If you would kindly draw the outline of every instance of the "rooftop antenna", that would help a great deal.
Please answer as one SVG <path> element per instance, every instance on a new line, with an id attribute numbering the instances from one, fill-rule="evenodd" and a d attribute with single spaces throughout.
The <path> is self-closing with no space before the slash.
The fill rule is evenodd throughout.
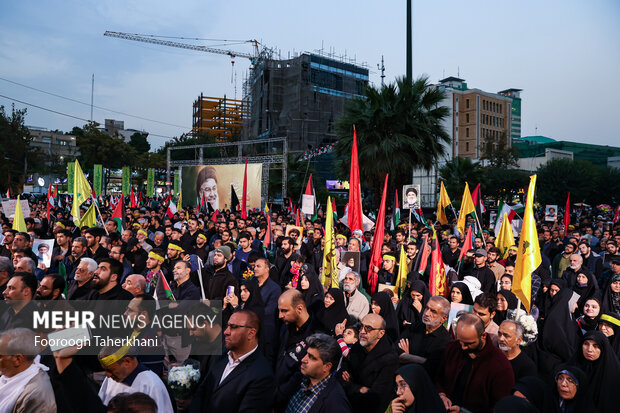
<path id="1" fill-rule="evenodd" d="M 381 61 L 381 65 L 377 64 L 377 68 L 380 69 L 381 73 L 381 84 L 382 88 L 384 85 L 385 71 L 384 60 L 384 56 L 382 55 Z"/>
<path id="2" fill-rule="evenodd" d="M 461 67 L 457 66 L 457 77 L 461 78 L 460 77 L 460 68 Z"/>

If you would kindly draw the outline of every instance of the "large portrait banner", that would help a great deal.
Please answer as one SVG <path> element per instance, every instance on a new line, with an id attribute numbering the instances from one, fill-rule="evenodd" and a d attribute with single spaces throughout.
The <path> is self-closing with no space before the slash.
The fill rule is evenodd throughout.
<path id="1" fill-rule="evenodd" d="M 245 164 L 233 164 L 229 165 L 217 165 L 183 166 L 181 172 L 181 186 L 183 206 L 195 206 L 200 203 L 203 197 L 208 207 L 214 210 L 221 210 L 230 209 L 231 203 L 231 184 L 234 189 L 241 204 L 243 192 L 243 185 Z M 247 209 L 261 208 L 262 184 L 262 163 L 248 163 L 247 168 Z"/>

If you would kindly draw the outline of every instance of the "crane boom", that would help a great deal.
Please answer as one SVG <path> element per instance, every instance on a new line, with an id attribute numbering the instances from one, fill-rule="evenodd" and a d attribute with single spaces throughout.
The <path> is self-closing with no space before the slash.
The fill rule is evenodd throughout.
<path id="1" fill-rule="evenodd" d="M 103 36 L 119 38 L 129 40 L 161 45 L 205 52 L 210 53 L 221 54 L 230 56 L 231 58 L 240 57 L 246 58 L 252 60 L 258 58 L 258 42 L 255 40 L 249 40 L 248 42 L 253 43 L 255 49 L 256 55 L 254 55 L 247 53 L 214 48 L 166 40 L 162 40 L 150 37 L 133 34 L 124 33 L 120 32 L 106 31 Z"/>

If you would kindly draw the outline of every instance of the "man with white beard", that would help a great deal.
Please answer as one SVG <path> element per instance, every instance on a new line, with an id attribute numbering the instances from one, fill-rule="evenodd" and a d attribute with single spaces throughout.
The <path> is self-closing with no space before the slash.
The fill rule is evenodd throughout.
<path id="1" fill-rule="evenodd" d="M 537 367 L 528 355 L 521 351 L 520 347 L 524 330 L 521 324 L 512 320 L 504 320 L 501 324 L 498 331 L 498 347 L 507 357 L 511 364 L 515 378 L 515 382 L 522 377 L 537 375 Z"/>
<path id="2" fill-rule="evenodd" d="M 397 350 L 400 355 L 400 359 L 401 363 L 421 363 L 432 378 L 439 366 L 443 351 L 452 339 L 450 334 L 443 324 L 448 318 L 450 309 L 450 302 L 445 298 L 441 296 L 434 296 L 429 299 L 422 313 L 422 322 L 411 324 L 403 331 L 400 337 Z"/>
<path id="3" fill-rule="evenodd" d="M 343 283 L 344 294 L 346 309 L 348 314 L 356 317 L 360 320 L 368 314 L 370 307 L 368 299 L 357 289 L 360 283 L 361 279 L 359 274 L 353 271 L 351 271 L 344 276 Z"/>

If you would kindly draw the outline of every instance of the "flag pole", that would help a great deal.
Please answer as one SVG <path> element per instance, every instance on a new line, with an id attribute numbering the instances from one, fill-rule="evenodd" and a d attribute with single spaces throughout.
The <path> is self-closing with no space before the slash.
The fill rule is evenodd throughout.
<path id="1" fill-rule="evenodd" d="M 109 233 L 106 227 L 105 226 L 105 222 L 103 222 L 103 219 L 100 212 L 96 201 L 92 195 L 92 192 L 90 196 L 96 208 L 96 210 L 103 225 L 103 227 L 106 233 L 106 235 L 109 235 Z"/>
<path id="2" fill-rule="evenodd" d="M 408 231 L 406 239 L 408 240 L 410 237 L 411 231 L 410 233 L 411 227 L 412 209 L 410 206 L 409 210 L 408 227 Z M 404 201 L 403 202 L 404 204 Z"/>

